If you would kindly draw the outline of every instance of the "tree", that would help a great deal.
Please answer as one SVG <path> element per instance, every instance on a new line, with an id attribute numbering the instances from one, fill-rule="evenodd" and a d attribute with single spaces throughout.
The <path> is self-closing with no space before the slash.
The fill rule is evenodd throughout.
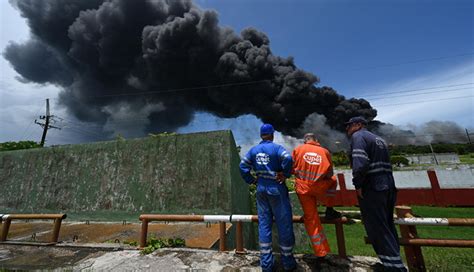
<path id="1" fill-rule="evenodd" d="M 33 141 L 20 141 L 18 142 L 6 142 L 0 143 L 0 151 L 19 150 L 23 149 L 38 148 L 42 146 L 38 143 Z"/>

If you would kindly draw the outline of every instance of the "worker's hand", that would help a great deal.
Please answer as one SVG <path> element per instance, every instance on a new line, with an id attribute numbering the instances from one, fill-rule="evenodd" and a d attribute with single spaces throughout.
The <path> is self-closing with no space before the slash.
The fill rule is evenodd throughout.
<path id="1" fill-rule="evenodd" d="M 277 181 L 281 184 L 285 182 L 286 178 L 286 176 L 282 173 L 284 172 L 278 172 L 277 175 L 276 180 L 277 178 Z"/>
<path id="2" fill-rule="evenodd" d="M 363 199 L 362 189 L 360 188 L 358 189 L 356 189 L 357 195 L 359 198 Z"/>

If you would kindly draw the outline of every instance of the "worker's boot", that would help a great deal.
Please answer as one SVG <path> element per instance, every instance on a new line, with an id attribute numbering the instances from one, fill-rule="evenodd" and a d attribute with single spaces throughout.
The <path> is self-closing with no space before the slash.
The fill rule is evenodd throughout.
<path id="1" fill-rule="evenodd" d="M 341 218 L 342 216 L 342 214 L 334 209 L 333 207 L 326 207 L 325 215 L 325 219 L 327 220 L 331 220 Z"/>

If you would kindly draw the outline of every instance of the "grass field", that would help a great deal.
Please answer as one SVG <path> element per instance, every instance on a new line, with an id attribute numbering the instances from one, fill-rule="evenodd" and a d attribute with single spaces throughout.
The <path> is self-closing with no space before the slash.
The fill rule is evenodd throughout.
<path id="1" fill-rule="evenodd" d="M 428 271 L 474 271 L 474 248 L 453 248 L 431 247 L 422 247 L 423 254 Z M 344 225 L 344 229 L 347 253 L 349 255 L 377 256 L 371 246 L 364 243 L 363 237 L 366 236 L 363 224 Z M 419 237 L 424 238 L 467 239 L 474 239 L 474 227 L 455 227 L 417 226 Z M 412 208 L 414 213 L 419 216 L 428 217 L 470 218 L 474 218 L 474 208 L 456 208 L 452 207 L 444 208 L 420 206 L 413 206 Z M 337 248 L 335 232 L 333 225 L 325 225 L 325 230 L 333 252 L 337 252 Z M 313 253 L 308 244 L 308 249 L 299 253 Z M 338 210 L 353 210 L 354 208 L 339 207 Z M 402 256 L 406 262 L 403 249 L 402 250 Z"/>
<path id="2" fill-rule="evenodd" d="M 470 154 L 460 155 L 459 154 L 459 158 L 461 162 L 461 163 L 468 164 L 474 164 L 474 153 L 468 153 Z"/>

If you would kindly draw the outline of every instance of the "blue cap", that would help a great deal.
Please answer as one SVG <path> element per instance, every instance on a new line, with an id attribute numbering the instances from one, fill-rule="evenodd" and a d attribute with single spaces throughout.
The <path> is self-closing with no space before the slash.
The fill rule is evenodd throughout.
<path id="1" fill-rule="evenodd" d="M 354 123 L 361 123 L 365 125 L 368 123 L 366 119 L 365 118 L 361 116 L 356 116 L 358 117 L 353 117 L 349 119 L 350 120 L 346 122 L 345 125 L 348 125 Z"/>
<path id="2" fill-rule="evenodd" d="M 266 135 L 273 134 L 275 131 L 272 125 L 270 124 L 263 124 L 260 129 L 260 135 Z"/>

